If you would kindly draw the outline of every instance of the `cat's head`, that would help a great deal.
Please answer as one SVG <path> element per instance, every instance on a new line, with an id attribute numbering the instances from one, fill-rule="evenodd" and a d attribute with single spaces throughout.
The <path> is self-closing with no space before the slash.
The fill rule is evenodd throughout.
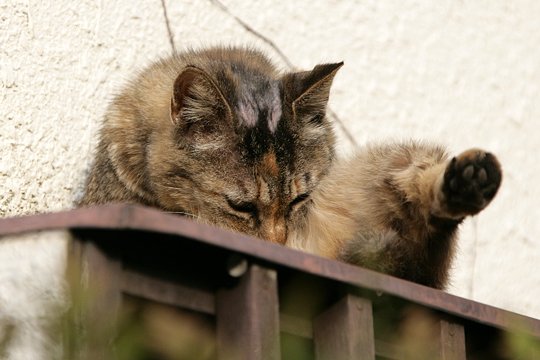
<path id="1" fill-rule="evenodd" d="M 177 77 L 172 91 L 170 116 L 172 125 L 173 149 L 163 149 L 155 181 L 159 204 L 169 211 L 182 211 L 192 214 L 205 222 L 212 223 L 278 243 L 285 243 L 290 229 L 301 224 L 310 205 L 310 194 L 328 170 L 334 157 L 334 133 L 325 115 L 331 83 L 342 63 L 320 65 L 309 71 L 272 76 L 249 64 L 239 63 L 228 67 L 205 69 L 195 66 L 188 66 Z"/>

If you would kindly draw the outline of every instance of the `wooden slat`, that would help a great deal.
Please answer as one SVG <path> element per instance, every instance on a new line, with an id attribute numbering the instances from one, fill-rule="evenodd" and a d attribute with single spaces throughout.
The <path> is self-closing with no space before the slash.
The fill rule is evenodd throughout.
<path id="1" fill-rule="evenodd" d="M 130 270 L 126 270 L 122 271 L 121 286 L 122 291 L 128 294 L 133 295 L 161 303 L 180 307 L 195 311 L 213 315 L 215 312 L 215 297 L 213 293 L 199 289 L 160 279 L 154 277 Z"/>
<path id="2" fill-rule="evenodd" d="M 439 320 L 440 331 L 439 338 L 440 352 L 440 358 L 443 360 L 461 360 L 466 359 L 465 334 L 463 326 L 446 320 Z"/>
<path id="3" fill-rule="evenodd" d="M 97 245 L 92 242 L 73 241 L 70 245 L 70 258 L 68 264 L 68 276 L 70 283 L 72 317 L 71 321 L 75 322 L 70 329 L 84 329 L 81 333 L 68 334 L 71 338 L 66 341 L 65 352 L 66 358 L 89 359 L 104 359 L 111 358 L 113 351 L 111 339 L 115 338 L 117 322 L 121 304 L 120 276 L 121 264 L 117 261 L 106 256 Z"/>
<path id="4" fill-rule="evenodd" d="M 314 337 L 315 352 L 317 360 L 346 360 L 350 359 L 373 360 L 375 357 L 375 351 L 372 308 L 370 301 L 349 294 L 342 299 L 316 318 L 313 325 L 314 329 L 313 333 Z"/>
<path id="5" fill-rule="evenodd" d="M 261 360 L 280 359 L 279 320 L 279 310 L 277 280 L 277 275 L 275 271 L 252 264 L 247 271 L 233 287 L 218 289 L 216 296 L 217 336 L 219 358 L 223 360 Z"/>

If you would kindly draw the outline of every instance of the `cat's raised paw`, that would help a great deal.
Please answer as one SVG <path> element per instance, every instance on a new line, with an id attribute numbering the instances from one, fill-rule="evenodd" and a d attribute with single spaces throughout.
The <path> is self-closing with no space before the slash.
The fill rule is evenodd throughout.
<path id="1" fill-rule="evenodd" d="M 488 205 L 498 191 L 502 178 L 502 174 L 501 167 L 497 159 L 493 154 L 477 149 L 472 149 L 464 152 L 451 160 L 445 171 L 443 189 L 445 196 L 448 210 L 453 214 L 471 215 L 476 214 Z"/>

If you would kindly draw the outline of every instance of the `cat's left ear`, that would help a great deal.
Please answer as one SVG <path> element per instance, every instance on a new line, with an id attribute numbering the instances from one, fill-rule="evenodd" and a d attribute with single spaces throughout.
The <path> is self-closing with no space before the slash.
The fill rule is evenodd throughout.
<path id="1" fill-rule="evenodd" d="M 292 104 L 293 113 L 295 117 L 310 117 L 311 120 L 320 121 L 324 118 L 329 97 L 330 89 L 335 75 L 339 69 L 343 66 L 343 62 L 336 63 L 317 65 L 313 70 L 309 71 L 287 74 L 283 80 L 284 84 L 286 97 Z"/>
<path id="2" fill-rule="evenodd" d="M 170 114 L 172 123 L 181 128 L 194 127 L 198 127 L 201 132 L 208 132 L 213 130 L 212 126 L 224 122 L 230 121 L 231 115 L 231 109 L 222 92 L 209 75 L 204 71 L 196 67 L 188 66 L 179 74 L 174 83 L 171 104 Z M 221 121 L 212 121 L 216 119 Z"/>

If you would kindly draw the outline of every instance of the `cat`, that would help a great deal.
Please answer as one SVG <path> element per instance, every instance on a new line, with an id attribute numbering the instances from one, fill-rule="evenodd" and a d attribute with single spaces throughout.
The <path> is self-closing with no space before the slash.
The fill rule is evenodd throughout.
<path id="1" fill-rule="evenodd" d="M 453 254 L 458 225 L 467 216 L 476 214 L 488 205 L 498 190 L 502 177 L 501 167 L 495 156 L 480 149 L 472 149 L 450 159 L 442 147 L 418 142 L 370 145 L 348 158 L 337 158 L 334 151 L 336 139 L 326 109 L 333 79 L 343 63 L 317 65 L 310 71 L 281 73 L 263 53 L 253 49 L 233 47 L 215 47 L 182 52 L 156 62 L 143 71 L 114 98 L 105 116 L 95 158 L 80 206 L 113 202 L 132 202 L 190 216 L 200 222 L 212 224 L 312 253 L 370 268 L 435 288 L 444 288 Z"/>

